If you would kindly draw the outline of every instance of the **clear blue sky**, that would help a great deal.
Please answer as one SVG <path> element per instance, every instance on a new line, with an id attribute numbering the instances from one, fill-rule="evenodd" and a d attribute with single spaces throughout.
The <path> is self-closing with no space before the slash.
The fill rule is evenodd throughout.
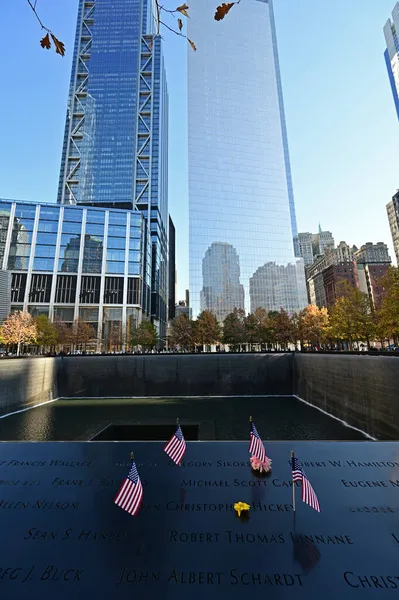
<path id="1" fill-rule="evenodd" d="M 385 47 L 382 29 L 396 0 L 274 0 L 276 21 L 297 215 L 299 231 L 316 231 L 319 223 L 334 234 L 336 241 L 344 240 L 358 246 L 368 241 L 383 241 L 392 246 L 385 206 L 399 185 L 399 128 L 383 57 Z M 78 0 L 38 0 L 37 7 L 44 21 L 66 45 L 67 55 L 63 58 L 40 48 L 40 28 L 25 0 L 1 0 L 0 25 L 0 51 L 2 70 L 2 86 L 0 97 L 0 197 L 55 202 L 56 196 Z M 186 52 L 184 40 L 170 34 L 164 36 L 170 98 L 170 210 L 176 226 L 177 238 L 178 297 L 182 298 L 188 283 L 188 233 L 185 84 Z"/>

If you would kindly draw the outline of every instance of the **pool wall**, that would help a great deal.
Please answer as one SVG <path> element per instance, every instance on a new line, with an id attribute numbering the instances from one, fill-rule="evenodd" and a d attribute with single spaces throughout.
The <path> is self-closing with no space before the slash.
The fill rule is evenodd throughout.
<path id="1" fill-rule="evenodd" d="M 0 361 L 0 413 L 10 412 L 60 397 L 194 396 L 294 395 L 379 439 L 399 439 L 399 359 L 394 357 L 274 353 L 270 354 L 241 354 L 110 356 L 4 359 Z"/>

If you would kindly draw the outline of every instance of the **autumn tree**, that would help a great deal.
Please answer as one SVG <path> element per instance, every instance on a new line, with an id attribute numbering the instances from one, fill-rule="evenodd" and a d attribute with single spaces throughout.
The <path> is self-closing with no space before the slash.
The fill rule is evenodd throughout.
<path id="1" fill-rule="evenodd" d="M 2 337 L 6 345 L 17 345 L 17 355 L 20 356 L 20 350 L 22 345 L 32 344 L 36 343 L 37 330 L 36 325 L 32 317 L 28 312 L 18 311 L 9 315 L 4 321 L 2 327 Z"/>
<path id="2" fill-rule="evenodd" d="M 282 309 L 273 316 L 273 323 L 274 339 L 282 348 L 286 349 L 289 343 L 291 342 L 295 343 L 296 339 L 295 334 L 295 328 L 293 323 L 288 313 L 283 309 Z"/>
<path id="3" fill-rule="evenodd" d="M 312 347 L 316 346 L 320 346 L 326 337 L 329 320 L 329 316 L 326 308 L 319 308 L 315 305 L 309 305 L 298 314 L 298 333 L 301 343 L 308 342 Z"/>
<path id="4" fill-rule="evenodd" d="M 245 311 L 242 309 L 235 308 L 232 312 L 225 317 L 223 324 L 223 343 L 230 345 L 235 349 L 240 345 L 246 342 L 246 336 Z"/>
<path id="5" fill-rule="evenodd" d="M 145 319 L 133 330 L 131 340 L 131 345 L 134 347 L 140 346 L 145 349 L 151 349 L 155 347 L 158 341 L 158 337 L 156 328 L 153 323 Z"/>
<path id="6" fill-rule="evenodd" d="M 95 333 L 94 329 L 91 325 L 80 318 L 77 318 L 73 323 L 69 338 L 72 345 L 79 346 L 84 346 L 95 337 Z"/>
<path id="7" fill-rule="evenodd" d="M 195 343 L 201 345 L 211 345 L 216 343 L 219 341 L 221 334 L 221 329 L 215 315 L 210 311 L 204 309 L 199 315 L 195 323 Z"/>
<path id="8" fill-rule="evenodd" d="M 191 348 L 194 344 L 194 325 L 192 320 L 185 314 L 181 314 L 172 320 L 170 327 L 171 334 L 170 335 L 170 341 L 173 346 L 178 346 L 183 349 L 187 349 Z"/>
<path id="9" fill-rule="evenodd" d="M 56 332 L 57 336 L 57 345 L 72 344 L 73 342 L 73 332 L 71 327 L 66 323 L 57 319 L 53 322 L 53 326 Z"/>
<path id="10" fill-rule="evenodd" d="M 337 298 L 334 304 L 329 310 L 330 324 L 330 331 L 333 338 L 346 341 L 351 350 L 355 341 L 366 341 L 370 349 L 370 340 L 375 336 L 375 322 L 374 315 L 368 295 L 363 293 L 356 287 L 349 284 L 345 280 L 338 283 L 336 291 Z"/>
<path id="11" fill-rule="evenodd" d="M 273 328 L 273 323 L 271 318 L 265 309 L 259 306 L 254 312 L 248 315 L 245 321 L 247 336 L 247 341 L 252 344 L 273 343 L 274 339 Z"/>
<path id="12" fill-rule="evenodd" d="M 36 327 L 37 331 L 36 344 L 41 347 L 51 347 L 56 345 L 58 341 L 58 333 L 56 328 L 46 315 L 38 315 L 34 320 Z"/>
<path id="13" fill-rule="evenodd" d="M 377 312 L 377 325 L 380 339 L 393 340 L 396 345 L 399 339 L 399 269 L 391 266 L 388 271 L 380 280 L 384 291 Z"/>

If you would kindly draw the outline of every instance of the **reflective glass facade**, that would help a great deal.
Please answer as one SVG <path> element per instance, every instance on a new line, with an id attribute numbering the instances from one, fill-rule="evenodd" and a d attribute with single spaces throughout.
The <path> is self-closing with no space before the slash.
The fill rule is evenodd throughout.
<path id="1" fill-rule="evenodd" d="M 154 35 L 151 0 L 80 0 L 65 131 L 58 196 L 58 202 L 62 204 L 80 204 L 128 209 L 137 208 L 148 218 L 148 240 L 152 240 L 148 264 L 152 273 L 151 316 L 158 327 L 161 338 L 166 336 L 168 275 L 167 264 L 168 198 L 167 194 L 168 98 L 161 37 Z M 129 275 L 137 275 L 137 244 L 133 238 L 125 239 L 119 224 L 114 222 L 106 246 L 106 273 L 123 275 L 125 250 L 130 252 Z M 88 215 L 89 223 L 92 227 L 89 240 L 85 239 L 83 260 L 85 267 L 94 273 L 104 241 L 100 223 L 93 223 Z M 73 269 L 79 242 L 78 236 L 67 249 L 65 270 Z"/>
<path id="2" fill-rule="evenodd" d="M 399 24 L 399 2 L 397 2 L 392 12 L 392 20 L 388 19 L 383 29 L 387 47 L 385 51 L 384 56 L 391 88 L 398 117 L 399 119 L 399 42 L 398 38 Z"/>
<path id="3" fill-rule="evenodd" d="M 62 206 L 58 204 L 38 204 L 0 200 L 0 267 L 9 271 L 12 277 L 11 304 L 13 309 L 28 310 L 32 315 L 46 314 L 49 318 L 71 324 L 78 316 L 89 323 L 97 333 L 96 348 L 107 351 L 128 347 L 131 329 L 140 321 L 142 315 L 150 316 L 151 264 L 151 240 L 147 233 L 147 222 L 141 212 L 78 206 Z"/>
<path id="4" fill-rule="evenodd" d="M 307 303 L 303 261 L 296 257 L 293 239 L 297 232 L 273 13 L 271 1 L 251 0 L 233 7 L 227 18 L 220 22 L 213 21 L 215 6 L 212 0 L 196 0 L 190 5 L 189 36 L 197 46 L 197 53 L 188 51 L 188 106 L 190 293 L 194 316 L 202 309 L 212 309 L 221 321 L 234 307 L 244 307 L 248 313 L 260 305 L 268 310 L 283 308 L 292 312 L 303 308 Z"/>

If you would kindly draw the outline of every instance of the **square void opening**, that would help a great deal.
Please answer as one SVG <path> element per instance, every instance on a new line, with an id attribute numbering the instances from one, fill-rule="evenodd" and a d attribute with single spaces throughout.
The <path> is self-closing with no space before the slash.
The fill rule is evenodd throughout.
<path id="1" fill-rule="evenodd" d="M 153 424 L 143 425 L 115 425 L 111 424 L 94 436 L 90 441 L 156 441 L 169 440 L 176 428 L 176 424 L 152 425 Z M 198 440 L 199 428 L 199 424 L 191 425 L 183 425 L 183 432 L 186 441 L 194 441 Z"/>

